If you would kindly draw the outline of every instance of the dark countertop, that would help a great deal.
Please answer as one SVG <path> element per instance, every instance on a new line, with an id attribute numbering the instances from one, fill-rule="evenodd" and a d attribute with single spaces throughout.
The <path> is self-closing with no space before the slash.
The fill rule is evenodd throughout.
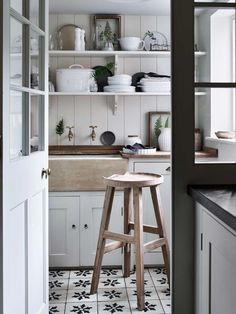
<path id="1" fill-rule="evenodd" d="M 195 201 L 199 203 L 203 206 L 223 222 L 236 231 L 236 185 L 218 186 L 220 185 L 212 186 L 197 186 L 189 186 L 188 190 L 190 195 L 192 196 Z"/>

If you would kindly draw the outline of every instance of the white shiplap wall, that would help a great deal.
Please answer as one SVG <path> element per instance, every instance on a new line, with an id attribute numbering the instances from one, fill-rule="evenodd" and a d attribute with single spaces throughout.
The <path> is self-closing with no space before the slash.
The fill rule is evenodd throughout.
<path id="1" fill-rule="evenodd" d="M 91 144 L 100 145 L 100 134 L 107 130 L 114 132 L 116 136 L 116 140 L 115 144 L 120 145 L 124 144 L 125 138 L 130 134 L 135 134 L 140 135 L 144 144 L 148 144 L 148 111 L 157 111 L 170 110 L 170 106 L 171 102 L 170 97 L 158 96 L 127 96 L 119 97 L 118 107 L 116 115 L 112 115 L 114 97 L 90 96 L 52 96 L 49 101 L 49 141 L 50 145 L 87 145 Z M 142 38 L 147 30 L 153 31 L 157 30 L 165 34 L 170 42 L 170 16 L 126 16 L 122 16 L 122 36 L 136 36 Z M 162 74 L 170 75 L 170 58 L 119 58 L 118 73 L 134 74 L 141 71 L 146 72 L 155 72 Z M 55 72 L 57 68 L 65 68 L 72 64 L 77 63 L 89 68 L 98 65 L 106 64 L 108 60 L 104 58 L 76 57 L 50 57 L 50 78 L 55 84 Z M 50 34 L 55 34 L 56 30 L 61 26 L 68 23 L 73 23 L 82 27 L 85 29 L 88 43 L 87 50 L 92 48 L 89 40 L 91 36 L 90 31 L 90 15 L 50 15 Z M 73 141 L 69 142 L 67 136 L 68 130 L 60 137 L 56 135 L 55 130 L 56 125 L 63 116 L 66 125 L 75 126 Z M 96 129 L 97 137 L 94 142 L 91 141 L 89 126 L 92 124 L 97 125 L 99 129 Z"/>

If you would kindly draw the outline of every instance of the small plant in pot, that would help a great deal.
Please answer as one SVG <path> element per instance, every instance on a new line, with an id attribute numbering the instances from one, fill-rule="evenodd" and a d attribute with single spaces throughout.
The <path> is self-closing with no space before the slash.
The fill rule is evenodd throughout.
<path id="1" fill-rule="evenodd" d="M 158 148 L 159 146 L 160 151 L 171 151 L 171 129 L 169 126 L 169 118 L 168 116 L 163 126 L 162 117 L 161 115 L 156 121 L 154 128 L 154 131 L 157 138 Z"/>

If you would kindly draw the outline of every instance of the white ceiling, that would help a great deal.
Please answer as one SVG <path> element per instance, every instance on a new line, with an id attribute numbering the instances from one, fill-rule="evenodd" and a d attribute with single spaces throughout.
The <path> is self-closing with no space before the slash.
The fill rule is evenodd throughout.
<path id="1" fill-rule="evenodd" d="M 49 0 L 51 13 L 80 14 L 113 14 L 146 15 L 170 15 L 170 0 L 143 0 L 139 2 L 129 3 L 124 3 L 130 0 L 119 0 L 123 2 L 118 4 L 118 0 Z"/>

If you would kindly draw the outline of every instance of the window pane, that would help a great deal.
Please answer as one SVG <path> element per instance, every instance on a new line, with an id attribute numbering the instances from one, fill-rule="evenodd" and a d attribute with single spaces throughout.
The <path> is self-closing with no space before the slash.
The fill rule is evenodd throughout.
<path id="1" fill-rule="evenodd" d="M 235 8 L 199 8 L 195 10 L 195 49 L 197 50 L 206 52 L 206 55 L 200 57 L 195 59 L 195 81 L 204 82 L 234 82 L 235 56 L 233 49 L 235 42 Z"/>
<path id="2" fill-rule="evenodd" d="M 22 85 L 22 59 L 23 61 L 22 54 L 22 46 L 23 48 L 22 41 L 22 24 L 17 21 L 13 18 L 11 18 L 10 21 L 10 29 L 11 27 L 10 34 L 11 34 L 10 41 L 10 83 L 16 85 Z"/>
<path id="3" fill-rule="evenodd" d="M 30 141 L 31 153 L 41 150 L 43 145 L 42 140 L 43 127 L 42 124 L 44 111 L 43 113 L 43 96 L 31 94 L 31 102 L 30 119 L 31 123 L 30 128 Z"/>
<path id="4" fill-rule="evenodd" d="M 202 90 L 206 95 L 195 97 L 195 129 L 196 127 L 195 138 L 196 150 L 201 148 L 199 146 L 210 148 L 214 153 L 214 149 L 218 151 L 218 158 L 209 158 L 205 160 L 195 160 L 198 162 L 204 161 L 205 162 L 236 162 L 236 146 L 235 133 L 236 129 L 235 122 L 235 89 L 229 88 L 209 88 Z M 198 145 L 201 137 L 202 141 L 202 145 Z"/>
<path id="5" fill-rule="evenodd" d="M 22 14 L 22 0 L 11 0 L 10 3 L 11 8 L 15 10 L 19 13 Z"/>
<path id="6" fill-rule="evenodd" d="M 40 38 L 38 35 L 38 34 L 33 31 L 31 31 L 30 46 L 31 67 L 31 88 L 35 89 L 39 89 L 40 87 L 40 76 L 41 78 L 40 71 L 39 55 L 40 47 L 39 49 L 40 42 Z"/>
<path id="7" fill-rule="evenodd" d="M 31 0 L 30 3 L 30 19 L 32 23 L 38 26 L 39 26 L 39 1 L 41 0 Z"/>
<path id="8" fill-rule="evenodd" d="M 22 126 L 22 109 L 23 93 L 14 91 L 11 91 L 10 96 L 10 158 L 13 159 L 22 156 L 22 133 L 23 135 Z"/>

